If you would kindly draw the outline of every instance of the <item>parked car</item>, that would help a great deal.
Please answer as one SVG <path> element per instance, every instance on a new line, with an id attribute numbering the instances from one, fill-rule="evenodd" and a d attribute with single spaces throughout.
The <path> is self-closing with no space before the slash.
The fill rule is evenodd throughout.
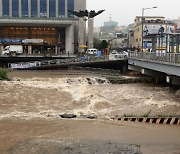
<path id="1" fill-rule="evenodd" d="M 119 52 L 115 50 L 113 50 L 109 55 L 109 59 L 112 60 L 116 60 L 127 59 L 128 55 L 128 52 L 124 51 Z"/>
<path id="2" fill-rule="evenodd" d="M 2 55 L 8 55 L 12 54 L 17 55 L 21 55 L 23 52 L 23 46 L 21 45 L 8 45 L 10 46 L 6 46 L 3 50 Z"/>
<path id="3" fill-rule="evenodd" d="M 97 55 L 97 49 L 93 48 L 92 49 L 88 49 L 87 52 L 89 55 Z"/>

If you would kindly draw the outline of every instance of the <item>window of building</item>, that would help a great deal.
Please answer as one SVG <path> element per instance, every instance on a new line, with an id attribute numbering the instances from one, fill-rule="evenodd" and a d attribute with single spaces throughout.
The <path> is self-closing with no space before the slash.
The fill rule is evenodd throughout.
<path id="1" fill-rule="evenodd" d="M 9 16 L 9 0 L 2 0 L 3 11 L 2 9 L 3 13 L 3 16 Z"/>
<path id="2" fill-rule="evenodd" d="M 40 17 L 47 17 L 47 1 L 45 0 L 40 0 Z"/>
<path id="3" fill-rule="evenodd" d="M 37 0 L 31 0 L 31 17 L 37 17 Z"/>
<path id="4" fill-rule="evenodd" d="M 65 0 L 59 0 L 58 3 L 58 16 L 60 17 L 64 17 L 65 15 Z"/>
<path id="5" fill-rule="evenodd" d="M 68 0 L 68 10 L 73 10 L 74 12 L 74 0 Z M 68 13 L 68 17 L 73 17 L 73 14 L 69 12 Z"/>
<path id="6" fill-rule="evenodd" d="M 56 0 L 50 0 L 49 3 L 49 16 L 52 17 L 56 17 Z"/>
<path id="7" fill-rule="evenodd" d="M 14 17 L 18 17 L 19 15 L 19 0 L 12 0 L 12 16 Z"/>
<path id="8" fill-rule="evenodd" d="M 21 5 L 22 9 L 21 7 L 22 11 L 22 16 L 24 17 L 28 17 L 28 0 L 21 0 Z"/>

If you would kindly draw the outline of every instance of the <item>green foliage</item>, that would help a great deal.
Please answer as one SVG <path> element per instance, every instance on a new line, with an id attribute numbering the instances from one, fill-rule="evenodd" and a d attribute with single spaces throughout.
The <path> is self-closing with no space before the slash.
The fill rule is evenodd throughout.
<path id="1" fill-rule="evenodd" d="M 124 117 L 136 117 L 136 115 L 132 114 L 124 114 Z"/>
<path id="2" fill-rule="evenodd" d="M 99 39 L 95 38 L 94 39 L 94 48 L 99 49 L 101 41 Z"/>
<path id="3" fill-rule="evenodd" d="M 7 79 L 7 75 L 8 71 L 9 70 L 0 68 L 0 80 L 4 80 Z"/>
<path id="4" fill-rule="evenodd" d="M 102 52 L 103 50 L 104 49 L 108 48 L 108 44 L 109 45 L 107 41 L 106 40 L 102 40 L 102 42 L 100 44 L 99 48 Z"/>

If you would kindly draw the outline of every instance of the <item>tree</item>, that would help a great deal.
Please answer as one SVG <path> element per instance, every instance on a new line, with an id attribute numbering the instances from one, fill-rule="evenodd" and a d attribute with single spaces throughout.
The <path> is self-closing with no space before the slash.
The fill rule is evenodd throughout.
<path id="1" fill-rule="evenodd" d="M 107 46 L 109 45 L 107 41 L 106 40 L 102 40 L 102 42 L 100 44 L 99 49 L 101 50 L 103 50 L 109 47 Z"/>
<path id="2" fill-rule="evenodd" d="M 102 42 L 100 44 L 99 48 L 102 52 L 103 50 L 104 55 L 107 55 L 107 49 L 109 45 L 109 44 L 106 40 L 102 40 Z"/>
<path id="3" fill-rule="evenodd" d="M 99 39 L 95 38 L 94 39 L 94 48 L 99 49 L 99 48 L 101 41 Z"/>

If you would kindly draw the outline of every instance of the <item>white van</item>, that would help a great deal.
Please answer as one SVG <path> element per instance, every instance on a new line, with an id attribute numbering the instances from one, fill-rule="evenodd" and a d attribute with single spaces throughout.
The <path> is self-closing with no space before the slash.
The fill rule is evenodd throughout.
<path id="1" fill-rule="evenodd" d="M 8 45 L 10 46 L 6 46 L 3 50 L 2 55 L 8 55 L 12 52 L 15 52 L 17 56 L 18 55 L 21 55 L 23 52 L 23 46 L 21 45 Z"/>
<path id="2" fill-rule="evenodd" d="M 92 49 L 88 49 L 87 53 L 90 55 L 97 55 L 97 49 L 93 48 Z"/>

